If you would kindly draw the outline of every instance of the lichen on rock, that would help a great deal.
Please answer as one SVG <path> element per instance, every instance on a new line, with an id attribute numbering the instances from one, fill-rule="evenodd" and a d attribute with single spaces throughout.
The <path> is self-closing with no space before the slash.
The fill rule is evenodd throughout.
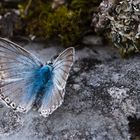
<path id="1" fill-rule="evenodd" d="M 95 29 L 95 31 L 102 30 L 108 31 L 106 35 L 110 38 L 116 47 L 120 50 L 122 55 L 124 55 L 128 54 L 132 52 L 138 52 L 140 49 L 139 42 L 140 44 L 140 1 L 138 0 L 127 0 L 129 1 L 124 0 L 116 1 L 109 0 L 105 0 L 100 4 L 99 9 L 99 13 L 94 16 L 96 17 L 93 17 L 93 22 Z"/>

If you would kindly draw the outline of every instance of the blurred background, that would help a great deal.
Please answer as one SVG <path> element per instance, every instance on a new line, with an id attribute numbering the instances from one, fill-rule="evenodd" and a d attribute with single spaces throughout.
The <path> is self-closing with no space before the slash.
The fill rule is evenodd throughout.
<path id="1" fill-rule="evenodd" d="M 4 37 L 13 38 L 13 37 L 24 38 L 34 40 L 54 40 L 59 42 L 67 47 L 73 45 L 78 45 L 83 43 L 90 45 L 90 43 L 102 43 L 102 41 L 106 42 L 111 43 L 111 46 L 117 47 L 122 56 L 126 56 L 130 54 L 139 52 L 140 34 L 140 7 L 139 0 L 87 0 L 89 1 L 83 0 L 0 0 L 0 35 Z M 97 42 L 92 42 L 91 39 L 83 38 L 90 35 L 95 38 L 92 40 L 96 40 L 96 35 L 101 38 L 97 38 Z"/>

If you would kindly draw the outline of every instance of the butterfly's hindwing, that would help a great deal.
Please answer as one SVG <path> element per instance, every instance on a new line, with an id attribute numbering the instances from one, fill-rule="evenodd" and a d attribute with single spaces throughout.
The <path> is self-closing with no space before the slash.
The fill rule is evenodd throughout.
<path id="1" fill-rule="evenodd" d="M 74 47 L 73 49 L 72 47 L 67 49 L 58 56 L 54 62 L 52 67 L 53 67 L 52 77 L 48 84 L 47 85 L 45 91 L 44 97 L 42 101 L 42 104 L 39 110 L 40 113 L 45 117 L 52 113 L 55 110 L 62 104 L 65 93 L 65 90 L 66 82 L 68 78 L 70 69 L 74 61 Z"/>

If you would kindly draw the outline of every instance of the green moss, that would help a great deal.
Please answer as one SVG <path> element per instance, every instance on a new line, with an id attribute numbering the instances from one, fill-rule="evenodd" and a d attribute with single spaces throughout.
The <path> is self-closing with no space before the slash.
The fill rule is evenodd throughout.
<path id="1" fill-rule="evenodd" d="M 79 37 L 81 32 L 80 31 L 78 18 L 78 14 L 73 12 L 74 11 L 68 10 L 66 6 L 61 6 L 63 7 L 60 7 L 55 11 L 48 12 L 47 10 L 45 11 L 42 10 L 38 16 L 35 16 L 38 18 L 32 18 L 33 19 L 28 21 L 31 23 L 27 26 L 26 30 L 28 34 L 33 34 L 39 37 L 48 38 L 56 37 L 56 36 L 60 38 L 61 42 L 66 45 L 70 45 Z M 31 19 L 31 16 L 30 18 Z"/>
<path id="2" fill-rule="evenodd" d="M 55 10 L 52 10 L 51 7 L 52 1 L 47 1 L 40 0 L 32 2 L 29 7 L 29 1 L 18 6 L 20 10 L 21 16 L 25 23 L 27 23 L 25 27 L 26 33 L 27 35 L 31 34 L 36 36 L 37 37 L 45 38 L 46 39 L 56 37 L 58 37 L 63 44 L 68 46 L 73 44 L 79 39 L 81 34 L 90 28 L 90 26 L 93 10 L 94 12 L 96 8 L 99 3 L 99 1 L 95 1 L 91 0 L 90 1 L 84 0 L 73 0 L 66 5 L 59 7 Z M 27 12 L 27 8 L 28 6 L 28 10 Z"/>
<path id="3" fill-rule="evenodd" d="M 21 2 L 14 6 L 18 8 L 20 12 L 20 14 L 21 26 L 18 25 L 18 31 L 24 35 L 33 35 L 40 38 L 47 39 L 57 37 L 64 45 L 69 46 L 73 44 L 78 41 L 81 36 L 85 32 L 90 29 L 90 26 L 93 12 L 95 12 L 101 0 L 88 0 L 90 1 L 84 0 L 68 0 L 66 5 L 61 6 L 54 10 L 52 8 L 52 0 L 35 0 L 37 1 L 31 0 L 26 0 Z M 3 11 L 1 8 L 0 13 Z"/>
<path id="4" fill-rule="evenodd" d="M 25 2 L 21 4 L 18 5 L 20 11 L 20 15 L 22 19 L 25 24 L 25 31 L 27 35 L 31 35 L 30 34 L 34 35 L 38 37 L 43 37 L 44 31 L 44 27 L 42 23 L 46 20 L 47 15 L 48 17 L 48 13 L 49 13 L 51 8 L 49 0 L 48 2 L 43 2 L 40 0 L 37 1 L 34 1 L 30 3 L 30 4 L 29 6 L 29 1 L 25 3 Z"/>
<path id="5" fill-rule="evenodd" d="M 55 11 L 51 13 L 49 13 L 47 19 L 42 23 L 45 31 L 45 37 L 49 38 L 54 36 L 58 36 L 61 40 L 63 44 L 70 45 L 79 37 L 81 32 L 79 26 L 79 20 L 78 13 L 74 13 L 73 11 L 69 10 L 68 9 L 66 6 L 61 6 L 63 7 L 60 7 Z"/>

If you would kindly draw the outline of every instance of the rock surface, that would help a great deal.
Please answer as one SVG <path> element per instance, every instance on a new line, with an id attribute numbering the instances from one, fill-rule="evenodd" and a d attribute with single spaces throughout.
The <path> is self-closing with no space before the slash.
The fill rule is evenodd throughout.
<path id="1" fill-rule="evenodd" d="M 110 47 L 98 47 L 94 46 L 89 48 L 87 47 L 80 49 L 76 50 L 76 61 L 71 71 L 70 76 L 67 83 L 66 89 L 66 93 L 64 101 L 61 107 L 60 107 L 52 114 L 47 118 L 40 117 L 36 111 L 31 111 L 27 114 L 16 113 L 11 110 L 1 103 L 0 106 L 0 139 L 3 140 L 34 140 L 101 140 L 129 140 L 131 136 L 129 129 L 129 123 L 128 117 L 133 117 L 134 114 L 138 118 L 140 115 L 140 79 L 140 56 L 136 56 L 126 60 L 120 58 L 116 50 Z M 47 61 L 55 56 L 65 48 L 60 47 L 50 46 L 45 49 L 43 44 L 37 44 L 31 43 L 23 46 L 26 48 L 37 55 L 37 56 L 43 60 Z"/>

